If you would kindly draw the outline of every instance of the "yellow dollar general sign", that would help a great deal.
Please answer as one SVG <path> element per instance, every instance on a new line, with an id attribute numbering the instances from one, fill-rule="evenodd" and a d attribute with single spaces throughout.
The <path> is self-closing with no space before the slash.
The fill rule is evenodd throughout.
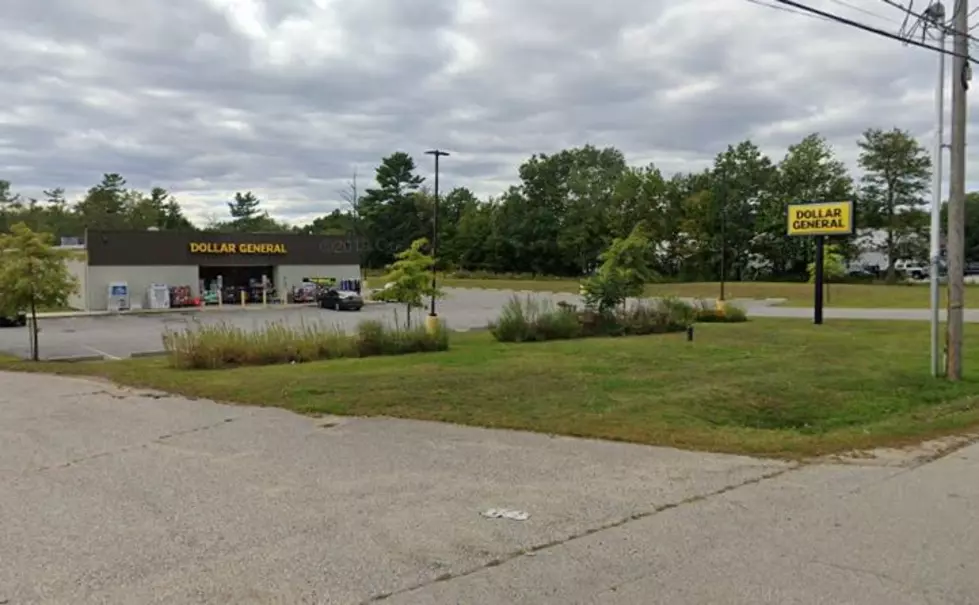
<path id="1" fill-rule="evenodd" d="M 287 254 L 287 250 L 285 244 L 279 243 L 234 243 L 230 242 L 216 243 L 202 243 L 194 242 L 189 245 L 190 252 L 194 254 L 262 254 L 266 255 L 277 254 Z"/>
<path id="2" fill-rule="evenodd" d="M 790 204 L 788 210 L 787 233 L 792 236 L 845 235 L 852 234 L 854 229 L 853 218 L 853 202 L 849 201 L 835 202 Z"/>

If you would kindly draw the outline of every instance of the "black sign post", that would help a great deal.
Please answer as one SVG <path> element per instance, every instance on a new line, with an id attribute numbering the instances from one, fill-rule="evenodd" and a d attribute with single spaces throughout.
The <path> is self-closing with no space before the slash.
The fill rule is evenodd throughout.
<path id="1" fill-rule="evenodd" d="M 824 297 L 824 273 L 825 237 L 833 235 L 851 235 L 854 230 L 854 214 L 852 201 L 796 203 L 788 205 L 787 222 L 787 236 L 811 236 L 815 238 L 815 259 L 812 279 L 814 283 L 814 311 L 813 320 L 815 325 L 823 325 Z"/>
<path id="2" fill-rule="evenodd" d="M 815 240 L 816 257 L 814 264 L 814 282 L 815 286 L 814 295 L 814 318 L 813 320 L 815 325 L 822 325 L 823 321 L 824 293 L 823 294 L 824 282 L 824 260 L 825 236 L 821 235 L 816 235 Z"/>

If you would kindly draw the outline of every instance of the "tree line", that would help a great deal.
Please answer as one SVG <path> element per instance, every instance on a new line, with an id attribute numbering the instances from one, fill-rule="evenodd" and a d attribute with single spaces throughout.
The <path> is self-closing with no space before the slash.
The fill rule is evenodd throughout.
<path id="1" fill-rule="evenodd" d="M 666 174 L 654 164 L 630 166 L 621 150 L 587 145 L 550 154 L 535 154 L 518 167 L 518 182 L 496 197 L 481 200 L 467 187 L 456 187 L 440 195 L 437 263 L 444 269 L 571 276 L 587 274 L 596 267 L 600 254 L 617 238 L 625 238 L 640 224 L 648 238 L 650 267 L 665 280 L 806 279 L 813 252 L 811 238 L 786 237 L 786 205 L 793 202 L 855 200 L 857 231 L 874 230 L 883 236 L 871 242 L 858 236 L 832 239 L 836 250 L 851 262 L 870 249 L 889 259 L 889 276 L 897 259 L 921 261 L 927 259 L 931 165 L 928 151 L 907 131 L 868 129 L 858 141 L 860 175 L 852 175 L 824 138 L 814 133 L 788 148 L 781 158 L 770 158 L 750 139 L 727 147 L 709 166 L 697 172 Z M 129 188 L 121 175 L 110 174 L 71 205 L 60 188 L 45 192 L 43 200 L 27 199 L 13 193 L 10 183 L 0 181 L 0 232 L 19 222 L 57 236 L 81 235 L 85 227 L 96 228 L 347 234 L 359 244 L 365 267 L 378 268 L 390 264 L 398 253 L 420 238 L 433 239 L 434 195 L 411 155 L 398 151 L 384 158 L 376 169 L 373 184 L 360 195 L 353 184 L 344 196 L 345 206 L 303 225 L 290 225 L 272 218 L 252 192 L 240 192 L 227 202 L 228 218 L 194 226 L 172 194 L 159 187 L 145 193 Z M 977 229 L 967 228 L 967 257 L 979 261 L 979 194 L 969 194 L 967 216 Z"/>

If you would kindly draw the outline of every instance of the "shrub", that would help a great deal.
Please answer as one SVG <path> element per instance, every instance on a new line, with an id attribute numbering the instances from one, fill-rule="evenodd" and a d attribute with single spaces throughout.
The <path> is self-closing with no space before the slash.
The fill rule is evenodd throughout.
<path id="1" fill-rule="evenodd" d="M 549 300 L 529 296 L 523 297 L 513 296 L 504 306 L 498 319 L 488 326 L 495 339 L 502 342 L 525 342 L 575 338 L 581 336 L 581 328 L 575 307 L 564 304 L 555 305 Z"/>
<path id="2" fill-rule="evenodd" d="M 683 331 L 695 320 L 696 312 L 692 306 L 677 299 L 666 299 L 650 303 L 639 302 L 630 307 L 602 311 L 592 308 L 581 310 L 566 303 L 559 303 L 555 306 L 549 300 L 529 297 L 513 297 L 504 307 L 498 319 L 489 326 L 495 339 L 502 342 L 528 342 L 598 336 L 612 336 L 637 335 Z"/>
<path id="3" fill-rule="evenodd" d="M 246 330 L 227 323 L 203 324 L 177 331 L 167 330 L 163 336 L 163 344 L 172 367 L 183 369 L 216 369 L 230 367 L 298 363 L 339 358 L 403 354 L 447 350 L 449 345 L 448 331 L 441 326 L 435 333 L 429 333 L 424 327 L 406 328 L 395 325 L 389 326 L 377 321 L 363 321 L 354 334 L 348 334 L 336 327 L 322 324 L 301 324 L 297 326 L 281 322 L 269 323 L 256 330 Z"/>
<path id="4" fill-rule="evenodd" d="M 703 323 L 738 323 L 747 321 L 747 315 L 743 308 L 737 305 L 726 302 L 719 302 L 709 301 L 701 299 L 696 302 L 696 321 Z"/>

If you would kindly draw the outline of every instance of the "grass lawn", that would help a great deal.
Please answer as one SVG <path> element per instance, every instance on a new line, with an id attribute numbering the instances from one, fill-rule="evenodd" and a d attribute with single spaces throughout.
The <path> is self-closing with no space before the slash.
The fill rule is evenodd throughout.
<path id="1" fill-rule="evenodd" d="M 910 285 L 830 284 L 825 305 L 832 307 L 867 308 L 927 308 L 929 304 L 929 288 L 927 284 Z M 725 287 L 725 295 L 727 299 L 742 298 L 754 299 L 777 298 L 787 299 L 783 306 L 800 307 L 811 307 L 813 299 L 813 285 L 803 283 L 746 282 L 728 282 Z M 580 281 L 569 279 L 522 280 L 510 279 L 447 279 L 442 282 L 446 287 L 508 289 L 559 292 L 578 292 Z M 647 287 L 648 294 L 652 296 L 668 295 L 714 299 L 719 296 L 720 286 L 715 282 L 652 284 Z M 974 299 L 972 293 L 979 293 L 979 287 L 969 286 L 966 293 L 967 307 Z M 942 306 L 946 304 L 943 290 L 942 295 Z"/>
<path id="2" fill-rule="evenodd" d="M 67 365 L 39 364 L 41 370 L 99 375 L 126 384 L 151 387 L 186 395 L 257 405 L 278 406 L 303 413 L 399 417 L 528 430 L 716 451 L 797 457 L 912 442 L 979 426 L 979 372 L 954 385 L 928 376 L 927 322 L 833 321 L 819 328 L 803 320 L 771 320 L 736 324 L 697 325 L 695 343 L 686 342 L 684 334 L 511 345 L 497 343 L 485 332 L 456 335 L 449 352 L 216 371 L 180 371 L 168 369 L 162 358 Z M 968 326 L 966 358 L 979 358 L 979 327 Z M 23 369 L 31 364 L 0 362 L 0 368 Z"/>

